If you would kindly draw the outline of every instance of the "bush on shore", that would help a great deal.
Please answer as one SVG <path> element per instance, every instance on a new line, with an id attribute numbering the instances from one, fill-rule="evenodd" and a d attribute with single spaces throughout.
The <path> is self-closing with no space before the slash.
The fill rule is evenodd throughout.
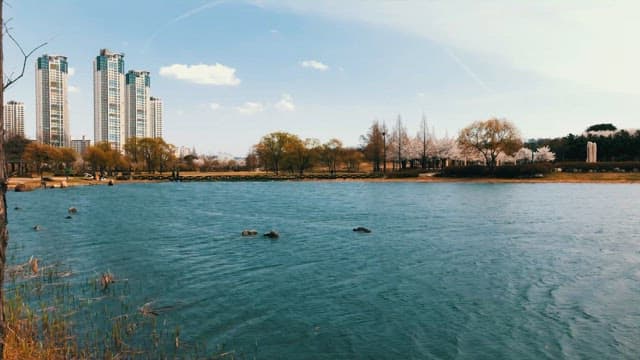
<path id="1" fill-rule="evenodd" d="M 532 164 L 497 166 L 492 174 L 489 167 L 479 165 L 446 167 L 440 174 L 440 176 L 447 177 L 460 177 L 464 178 L 483 177 L 491 177 L 512 179 L 513 178 L 528 178 L 538 176 L 538 174 L 547 174 L 554 170 L 554 165 L 550 163 L 534 163 Z"/>
<path id="2" fill-rule="evenodd" d="M 640 162 L 634 161 L 628 161 L 626 162 L 598 162 L 594 163 L 578 162 L 559 162 L 554 164 L 554 168 L 559 168 L 566 172 L 636 172 L 640 171 Z"/>

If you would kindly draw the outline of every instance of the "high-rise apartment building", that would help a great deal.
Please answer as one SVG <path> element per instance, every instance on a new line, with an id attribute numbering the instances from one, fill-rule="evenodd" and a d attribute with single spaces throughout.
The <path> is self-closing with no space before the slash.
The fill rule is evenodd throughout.
<path id="1" fill-rule="evenodd" d="M 67 94 L 68 90 L 67 84 L 68 68 L 67 57 L 58 55 L 45 55 L 38 58 L 36 62 L 36 137 L 38 142 L 58 147 L 68 147 L 70 143 L 70 129 Z"/>
<path id="2" fill-rule="evenodd" d="M 82 139 L 72 139 L 71 142 L 71 148 L 75 150 L 78 154 L 83 155 L 91 145 L 91 140 L 85 139 L 85 136 L 82 136 Z"/>
<path id="3" fill-rule="evenodd" d="M 19 136 L 24 137 L 24 105 L 22 102 L 10 101 L 4 105 L 4 134 L 5 140 L 15 136 Z"/>
<path id="4" fill-rule="evenodd" d="M 150 76 L 148 71 L 139 71 L 131 70 L 127 72 L 125 79 L 126 85 L 126 110 L 127 114 L 126 127 L 126 137 L 129 138 L 135 137 L 140 138 L 149 137 L 153 137 L 152 132 L 153 131 L 150 116 Z"/>
<path id="5" fill-rule="evenodd" d="M 161 98 L 151 97 L 150 100 L 150 122 L 152 126 L 152 130 L 151 137 L 158 138 L 163 138 L 163 104 Z"/>
<path id="6" fill-rule="evenodd" d="M 123 150 L 124 143 L 126 138 L 126 112 L 125 89 L 124 54 L 112 52 L 106 49 L 102 49 L 94 62 L 94 143 L 109 142 L 114 149 Z"/>

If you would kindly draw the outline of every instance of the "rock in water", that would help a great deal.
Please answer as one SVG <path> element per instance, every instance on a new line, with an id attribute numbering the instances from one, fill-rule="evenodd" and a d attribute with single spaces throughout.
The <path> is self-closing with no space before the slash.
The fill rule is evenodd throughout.
<path id="1" fill-rule="evenodd" d="M 371 230 L 367 228 L 363 227 L 357 227 L 353 229 L 354 232 L 369 233 L 371 233 Z"/>
<path id="2" fill-rule="evenodd" d="M 68 213 L 71 214 L 76 214 L 77 212 L 77 208 L 73 207 L 71 207 L 68 209 Z"/>
<path id="3" fill-rule="evenodd" d="M 254 236 L 258 234 L 257 230 L 243 230 L 241 234 L 243 236 Z"/>
<path id="4" fill-rule="evenodd" d="M 28 191 L 28 190 L 27 186 L 23 183 L 18 183 L 15 187 L 14 191 L 17 192 L 23 192 Z"/>
<path id="5" fill-rule="evenodd" d="M 275 239 L 279 238 L 279 233 L 273 230 L 270 231 L 270 232 L 263 234 L 264 237 L 269 237 L 267 238 Z"/>
<path id="6" fill-rule="evenodd" d="M 36 225 L 32 228 L 36 231 L 40 231 L 42 229 L 40 225 Z"/>

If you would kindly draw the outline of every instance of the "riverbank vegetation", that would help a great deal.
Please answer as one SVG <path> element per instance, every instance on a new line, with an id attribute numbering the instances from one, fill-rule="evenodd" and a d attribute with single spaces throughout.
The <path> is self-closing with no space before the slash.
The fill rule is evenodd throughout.
<path id="1" fill-rule="evenodd" d="M 222 348 L 208 352 L 204 345 L 192 342 L 184 336 L 184 331 L 164 317 L 176 308 L 174 304 L 134 303 L 130 297 L 130 285 L 128 281 L 108 272 L 82 279 L 70 268 L 58 263 L 49 263 L 33 258 L 22 263 L 7 265 L 6 296 L 4 302 L 5 320 L 4 359 L 97 359 L 202 358 L 233 359 L 235 354 Z"/>

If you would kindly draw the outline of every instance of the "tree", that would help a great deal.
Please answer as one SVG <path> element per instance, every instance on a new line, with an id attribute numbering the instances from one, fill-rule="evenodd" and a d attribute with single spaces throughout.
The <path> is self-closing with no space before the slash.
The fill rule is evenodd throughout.
<path id="1" fill-rule="evenodd" d="M 301 177 L 303 175 L 304 171 L 312 167 L 319 155 L 320 144 L 319 140 L 308 138 L 303 141 L 296 136 L 294 134 L 285 145 L 285 149 L 284 150 L 287 161 L 298 173 Z"/>
<path id="2" fill-rule="evenodd" d="M 245 161 L 245 166 L 249 171 L 253 171 L 258 168 L 258 163 L 259 163 L 257 154 L 253 151 L 252 151 L 246 156 Z"/>
<path id="3" fill-rule="evenodd" d="M 554 153 L 550 150 L 549 146 L 542 146 L 544 147 L 539 147 L 533 155 L 534 155 L 534 159 L 535 161 L 546 162 L 550 162 L 554 161 L 556 157 Z"/>
<path id="4" fill-rule="evenodd" d="M 353 148 L 348 148 L 343 150 L 342 160 L 343 160 L 346 166 L 347 170 L 351 172 L 355 171 L 359 171 L 360 165 L 364 158 L 363 153 L 359 149 Z"/>
<path id="5" fill-rule="evenodd" d="M 514 155 L 516 161 L 526 163 L 531 162 L 533 158 L 533 152 L 529 149 L 525 147 L 519 149 Z"/>
<path id="6" fill-rule="evenodd" d="M 329 170 L 330 174 L 335 175 L 337 169 L 337 165 L 341 160 L 343 149 L 343 145 L 341 141 L 335 138 L 330 140 L 326 143 L 322 145 L 321 156 L 322 159 L 327 166 Z"/>
<path id="7" fill-rule="evenodd" d="M 493 171 L 495 169 L 497 156 L 502 152 L 506 154 L 512 154 L 522 147 L 522 140 L 518 130 L 511 122 L 502 119 L 493 118 L 485 121 L 477 121 L 461 130 L 457 140 L 463 151 L 467 151 L 471 154 L 477 154 L 483 157 L 487 166 Z"/>
<path id="8" fill-rule="evenodd" d="M 409 136 L 408 138 L 406 127 L 403 125 L 402 120 L 399 114 L 394 129 L 393 127 L 392 134 L 391 142 L 389 145 L 390 149 L 392 149 L 393 157 L 397 162 L 398 166 L 398 170 L 406 168 L 406 159 L 405 148 L 409 142 Z"/>
<path id="9" fill-rule="evenodd" d="M 23 157 L 26 146 L 32 141 L 21 136 L 14 136 L 7 139 L 4 143 L 4 148 L 6 160 L 11 167 L 11 172 L 17 171 L 18 174 L 21 175 L 25 172 L 25 169 Z M 17 170 L 15 169 L 16 165 L 19 166 Z"/>
<path id="10" fill-rule="evenodd" d="M 427 161 L 428 139 L 428 126 L 426 117 L 423 113 L 421 124 L 421 128 L 417 138 L 421 143 L 422 147 L 421 160 L 421 168 L 426 169 L 427 165 Z"/>
<path id="11" fill-rule="evenodd" d="M 3 14 L 4 1 L 0 0 L 0 77 L 3 81 L 3 85 L 0 91 L 0 105 L 4 105 L 4 91 L 18 80 L 23 77 L 28 59 L 36 50 L 46 45 L 46 42 L 35 48 L 28 53 L 24 51 L 21 45 L 15 39 L 4 21 Z M 4 112 L 0 110 L 0 211 L 0 358 L 3 358 L 4 350 L 4 335 L 5 331 L 4 320 L 4 270 L 6 262 L 6 252 L 9 238 L 7 226 L 7 209 L 6 202 L 7 180 L 7 168 L 5 151 L 4 146 Z M 4 69 L 4 48 L 3 44 L 4 32 L 10 38 L 23 55 L 23 60 L 21 72 L 15 78 L 7 77 L 5 82 Z"/>
<path id="12" fill-rule="evenodd" d="M 596 124 L 591 126 L 586 129 L 586 132 L 608 131 L 616 131 L 617 129 L 613 124 L 609 123 L 604 123 L 600 124 Z"/>
<path id="13" fill-rule="evenodd" d="M 284 132 L 275 132 L 264 136 L 255 147 L 255 151 L 261 163 L 266 169 L 270 169 L 277 175 L 279 174 L 281 163 L 285 156 L 285 146 L 296 137 L 294 135 Z"/>
<path id="14" fill-rule="evenodd" d="M 373 171 L 377 172 L 381 171 L 380 165 L 383 160 L 384 152 L 384 138 L 383 134 L 384 130 L 378 121 L 374 121 L 366 135 L 361 136 L 362 146 L 365 158 L 372 163 Z"/>
<path id="15" fill-rule="evenodd" d="M 25 148 L 23 156 L 23 160 L 27 163 L 31 164 L 37 171 L 38 175 L 42 176 L 43 170 L 45 165 L 50 166 L 59 159 L 59 152 L 54 148 L 48 145 L 40 144 L 36 142 L 30 142 Z"/>

